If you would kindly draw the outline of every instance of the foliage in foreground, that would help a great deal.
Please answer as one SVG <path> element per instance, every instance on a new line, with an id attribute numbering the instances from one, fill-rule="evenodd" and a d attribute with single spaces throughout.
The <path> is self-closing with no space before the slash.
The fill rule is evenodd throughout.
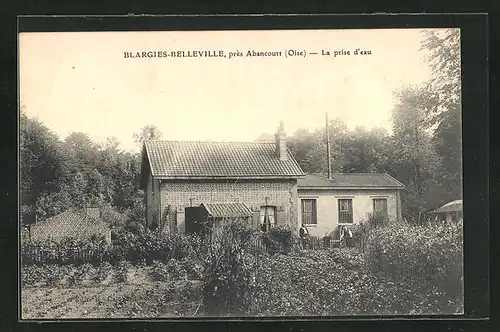
<path id="1" fill-rule="evenodd" d="M 252 229 L 244 222 L 235 221 L 226 225 L 220 229 L 216 229 L 212 236 L 212 241 L 204 258 L 205 271 L 204 280 L 203 298 L 204 309 L 207 314 L 213 316 L 244 315 L 247 306 L 248 292 L 251 277 L 250 272 L 255 258 L 260 256 L 258 253 L 252 252 L 252 241 L 255 237 L 255 230 Z"/>
<path id="2" fill-rule="evenodd" d="M 211 314 L 263 316 L 299 316 L 373 314 L 454 314 L 463 312 L 462 266 L 462 229 L 460 224 L 415 226 L 394 223 L 374 216 L 368 224 L 362 225 L 361 230 L 366 240 L 364 253 L 356 249 L 310 250 L 270 255 L 251 255 L 246 248 L 249 232 L 243 226 L 226 229 L 216 252 L 212 257 L 213 268 L 209 269 L 210 276 L 207 280 L 206 307 L 219 309 Z"/>
<path id="3" fill-rule="evenodd" d="M 231 223 L 213 233 L 210 245 L 202 250 L 195 240 L 181 235 L 162 242 L 149 231 L 136 233 L 134 238 L 125 237 L 127 248 L 135 248 L 118 257 L 134 258 L 135 267 L 121 258 L 114 267 L 106 262 L 95 266 L 88 264 L 79 265 L 23 266 L 22 275 L 23 286 L 41 284 L 47 286 L 70 285 L 89 280 L 99 283 L 117 282 L 128 283 L 133 270 L 147 269 L 146 281 L 168 281 L 197 280 L 203 284 L 203 305 L 201 311 L 210 316 L 296 316 L 375 314 L 447 314 L 463 312 L 462 263 L 462 224 L 448 224 L 416 226 L 373 218 L 359 227 L 359 238 L 363 239 L 363 251 L 357 248 L 338 248 L 330 250 L 287 250 L 287 245 L 291 240 L 286 229 L 278 229 L 274 235 L 268 234 L 268 238 L 273 239 L 268 253 L 261 247 L 255 246 L 255 241 L 260 235 L 241 222 Z"/>
<path id="4" fill-rule="evenodd" d="M 393 280 L 382 275 L 366 272 L 363 255 L 355 249 L 334 249 L 329 251 L 304 251 L 290 255 L 280 255 L 272 258 L 264 257 L 261 261 L 255 282 L 250 289 L 251 299 L 247 314 L 253 316 L 303 316 L 372 315 L 417 314 L 450 314 L 462 311 L 463 301 L 450 299 L 451 303 L 443 307 L 443 299 L 448 300 L 449 296 L 431 289 L 426 291 L 416 288 L 402 280 Z"/>
<path id="5" fill-rule="evenodd" d="M 454 311 L 463 304 L 463 225 L 460 221 L 451 223 L 432 223 L 421 226 L 413 226 L 406 223 L 371 229 L 364 253 L 368 272 L 381 275 L 390 280 L 400 282 L 415 292 L 423 294 L 431 294 L 430 297 L 437 302 L 432 304 L 436 311 Z"/>
<path id="6" fill-rule="evenodd" d="M 286 225 L 280 225 L 275 227 L 274 227 L 267 232 L 262 235 L 262 241 L 268 253 L 271 254 L 279 253 L 286 254 L 290 253 L 293 249 L 298 240 L 297 236 L 292 228 Z"/>

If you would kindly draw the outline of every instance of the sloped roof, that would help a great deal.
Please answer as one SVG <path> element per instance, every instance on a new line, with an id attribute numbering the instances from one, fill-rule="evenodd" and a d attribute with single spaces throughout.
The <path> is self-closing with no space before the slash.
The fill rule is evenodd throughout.
<path id="1" fill-rule="evenodd" d="M 330 180 L 325 175 L 315 174 L 309 174 L 298 180 L 298 188 L 305 188 L 334 189 L 337 188 L 361 188 L 359 187 L 367 188 L 404 188 L 404 185 L 386 173 L 333 173 Z"/>
<path id="2" fill-rule="evenodd" d="M 200 205 L 204 206 L 210 216 L 216 218 L 237 218 L 248 217 L 252 215 L 252 211 L 246 204 L 242 203 L 203 203 Z"/>
<path id="3" fill-rule="evenodd" d="M 462 200 L 454 200 L 456 201 L 452 201 L 433 211 L 432 212 L 432 213 L 436 213 L 455 212 L 462 211 L 463 209 L 463 204 Z"/>
<path id="4" fill-rule="evenodd" d="M 31 226 L 31 240 L 42 240 L 51 239 L 56 240 L 66 238 L 85 238 L 90 237 L 93 235 L 105 235 L 110 228 L 98 219 L 92 216 L 86 216 L 86 210 L 79 210 L 69 209 L 64 212 Z"/>
<path id="5" fill-rule="evenodd" d="M 303 176 L 304 174 L 300 167 L 287 149 L 288 157 L 287 161 L 281 161 L 277 155 L 274 143 L 250 142 L 212 142 L 190 141 L 146 141 L 145 149 L 153 176 L 160 178 L 212 178 L 224 177 L 247 178 L 272 178 L 295 177 Z"/>

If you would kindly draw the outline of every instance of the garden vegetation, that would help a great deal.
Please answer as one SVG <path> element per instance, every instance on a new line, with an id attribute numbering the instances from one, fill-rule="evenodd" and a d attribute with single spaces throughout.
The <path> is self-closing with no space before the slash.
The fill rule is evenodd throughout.
<path id="1" fill-rule="evenodd" d="M 68 241 L 45 248 L 46 251 L 58 251 L 57 259 L 41 264 L 27 260 L 22 268 L 23 289 L 34 287 L 71 287 L 82 285 L 129 284 L 140 269 L 145 282 L 168 282 L 191 281 L 184 285 L 191 290 L 184 290 L 197 295 L 197 299 L 190 298 L 185 315 L 224 316 L 310 316 L 424 314 L 455 314 L 463 312 L 462 235 L 462 223 L 448 223 L 417 225 L 380 220 L 370 216 L 358 229 L 356 236 L 356 247 L 312 250 L 302 250 L 293 230 L 285 226 L 278 227 L 267 233 L 262 233 L 237 220 L 213 231 L 210 243 L 198 237 L 179 234 L 169 237 L 145 228 L 123 231 L 115 245 L 106 247 L 97 242 L 85 244 L 101 251 L 90 260 L 72 261 L 69 247 L 75 243 Z M 28 257 L 35 244 L 24 247 L 23 253 Z M 47 244 L 39 243 L 42 248 Z"/>

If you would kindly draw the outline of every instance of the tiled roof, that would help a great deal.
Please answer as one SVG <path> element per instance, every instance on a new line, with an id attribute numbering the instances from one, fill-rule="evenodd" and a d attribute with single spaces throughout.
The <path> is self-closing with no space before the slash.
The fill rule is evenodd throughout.
<path id="1" fill-rule="evenodd" d="M 34 240 L 48 240 L 46 239 L 60 240 L 64 238 L 79 238 L 79 239 L 91 237 L 92 235 L 105 236 L 109 230 L 109 227 L 98 219 L 90 216 L 86 218 L 84 209 L 83 211 L 69 209 L 62 213 L 31 226 L 31 239 Z"/>
<path id="2" fill-rule="evenodd" d="M 237 218 L 248 217 L 252 215 L 252 211 L 246 204 L 242 203 L 201 203 L 205 208 L 210 216 L 216 218 L 231 218 L 229 217 Z"/>
<path id="3" fill-rule="evenodd" d="M 309 174 L 298 180 L 298 188 L 344 188 L 371 187 L 375 188 L 382 187 L 387 188 L 385 187 L 403 188 L 404 185 L 389 175 L 384 173 L 334 173 L 330 179 L 323 175 L 313 174 Z"/>
<path id="4" fill-rule="evenodd" d="M 305 175 L 289 151 L 287 160 L 281 161 L 276 151 L 274 143 L 248 142 L 205 142 L 183 141 L 146 141 L 145 148 L 149 161 L 153 176 L 164 178 L 202 178 L 211 177 L 264 178 L 296 177 Z"/>

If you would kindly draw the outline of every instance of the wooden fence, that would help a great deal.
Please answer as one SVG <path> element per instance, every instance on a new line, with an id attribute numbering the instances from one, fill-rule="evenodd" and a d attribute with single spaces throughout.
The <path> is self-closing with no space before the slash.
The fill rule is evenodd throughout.
<path id="1" fill-rule="evenodd" d="M 316 250 L 331 249 L 345 246 L 346 245 L 344 241 L 337 240 L 332 238 L 326 239 L 315 237 L 310 236 L 305 239 L 297 239 L 293 245 L 293 249 L 298 250 Z M 257 252 L 263 252 L 267 251 L 266 245 L 262 237 L 255 237 L 251 242 L 250 246 Z"/>

